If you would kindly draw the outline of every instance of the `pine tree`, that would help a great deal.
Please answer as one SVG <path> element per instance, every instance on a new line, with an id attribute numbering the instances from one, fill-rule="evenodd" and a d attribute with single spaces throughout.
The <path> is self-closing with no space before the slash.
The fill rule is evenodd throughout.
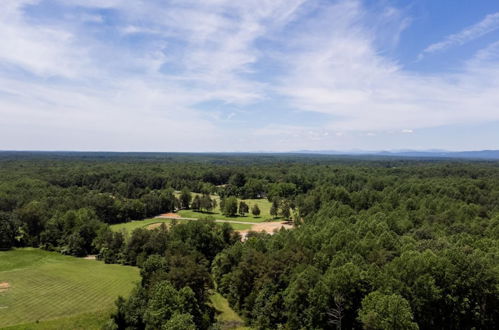
<path id="1" fill-rule="evenodd" d="M 249 206 L 243 201 L 241 201 L 239 205 L 239 213 L 242 217 L 243 216 L 247 213 L 249 212 Z"/>
<path id="2" fill-rule="evenodd" d="M 253 215 L 253 216 L 257 217 L 259 216 L 261 211 L 260 210 L 257 204 L 254 204 L 252 207 L 251 211 Z"/>

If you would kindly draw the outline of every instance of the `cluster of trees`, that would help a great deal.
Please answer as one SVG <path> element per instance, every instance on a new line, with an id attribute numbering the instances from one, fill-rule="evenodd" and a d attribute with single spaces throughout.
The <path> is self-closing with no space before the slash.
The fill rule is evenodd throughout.
<path id="1" fill-rule="evenodd" d="M 296 206 L 293 201 L 291 201 L 288 199 L 284 199 L 274 198 L 270 209 L 270 215 L 274 218 L 278 216 L 279 215 L 285 220 L 290 220 L 291 218 L 292 212 L 296 212 Z M 299 223 L 300 222 L 300 218 L 296 213 L 295 215 L 295 222 Z"/>
<path id="2" fill-rule="evenodd" d="M 216 200 L 211 198 L 209 194 L 204 194 L 202 195 L 195 195 L 191 204 L 191 208 L 197 211 L 201 211 L 210 212 L 215 208 L 216 208 L 217 204 Z"/>
<path id="3" fill-rule="evenodd" d="M 223 215 L 232 217 L 237 215 L 244 216 L 250 212 L 250 206 L 244 201 L 238 201 L 237 197 L 231 196 L 232 197 L 222 198 L 220 204 L 221 211 Z M 256 203 L 251 206 L 251 214 L 256 217 L 260 216 L 261 212 L 259 207 Z"/>
<path id="4" fill-rule="evenodd" d="M 210 265 L 216 255 L 241 239 L 228 224 L 218 225 L 208 219 L 184 224 L 175 224 L 169 229 L 164 225 L 155 230 L 137 229 L 133 231 L 129 239 L 124 239 L 124 233 L 107 231 L 98 238 L 96 244 L 99 249 L 99 257 L 106 261 L 141 266 L 141 282 L 128 299 L 119 298 L 116 303 L 117 309 L 108 325 L 108 329 L 208 329 L 214 324 L 215 311 L 208 303 L 210 290 L 214 289 L 210 273 Z"/>
<path id="5" fill-rule="evenodd" d="M 230 304 L 256 328 L 266 329 L 281 326 L 293 329 L 359 328 L 374 329 L 490 329 L 499 324 L 499 198 L 499 168 L 467 163 L 466 167 L 428 164 L 424 167 L 383 170 L 385 175 L 371 176 L 360 171 L 351 174 L 338 172 L 305 194 L 296 196 L 295 202 L 303 221 L 295 231 L 283 231 L 275 235 L 252 235 L 245 243 L 238 243 L 220 253 L 213 262 L 212 275 L 220 292 L 229 300 Z"/>
<path id="6" fill-rule="evenodd" d="M 209 291 L 216 289 L 227 298 L 231 306 L 255 329 L 323 329 L 338 328 L 393 329 L 493 329 L 499 324 L 499 169 L 498 163 L 380 159 L 370 160 L 304 156 L 178 155 L 57 155 L 5 156 L 0 155 L 0 249 L 15 246 L 39 246 L 75 255 L 95 253 L 105 262 L 135 265 L 141 268 L 142 281 L 128 299 L 120 298 L 108 327 L 120 329 L 208 329 L 214 325 L 214 312 L 207 302 Z M 151 230 L 138 229 L 130 233 L 112 232 L 106 223 L 148 212 L 166 212 L 170 209 L 195 207 L 208 212 L 213 205 L 212 193 L 220 194 L 220 209 L 227 215 L 259 213 L 257 206 L 240 202 L 238 198 L 267 198 L 272 202 L 271 215 L 297 219 L 295 230 L 282 230 L 274 235 L 253 232 L 243 243 L 229 226 L 202 221 Z M 190 191 L 199 192 L 196 203 Z M 182 191 L 177 199 L 173 189 Z"/>

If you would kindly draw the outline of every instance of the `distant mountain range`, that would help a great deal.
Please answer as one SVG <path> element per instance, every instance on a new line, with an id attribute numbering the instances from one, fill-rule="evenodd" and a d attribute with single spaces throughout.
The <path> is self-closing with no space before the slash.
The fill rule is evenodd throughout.
<path id="1" fill-rule="evenodd" d="M 441 158 L 464 159 L 476 159 L 499 160 L 499 150 L 462 151 L 429 150 L 425 151 L 404 150 L 396 151 L 365 151 L 359 150 L 343 151 L 325 150 L 319 151 L 305 150 L 301 150 L 296 153 L 320 154 L 329 155 L 344 155 L 367 156 L 382 156 L 401 157 L 424 158 Z"/>

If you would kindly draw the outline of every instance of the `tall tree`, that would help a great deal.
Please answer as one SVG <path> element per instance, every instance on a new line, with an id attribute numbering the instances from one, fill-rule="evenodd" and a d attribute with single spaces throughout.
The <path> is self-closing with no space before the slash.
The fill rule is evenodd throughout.
<path id="1" fill-rule="evenodd" d="M 188 209 L 190 205 L 192 199 L 192 195 L 188 188 L 186 187 L 182 189 L 179 199 L 180 199 L 180 202 L 181 208 L 186 209 Z"/>
<path id="2" fill-rule="evenodd" d="M 362 302 L 362 307 L 359 312 L 359 319 L 362 323 L 365 329 L 372 330 L 388 330 L 411 329 L 420 329 L 413 320 L 412 312 L 408 302 L 404 298 L 397 294 L 384 294 L 378 291 L 374 291 L 367 295 Z"/>
<path id="3" fill-rule="evenodd" d="M 249 207 L 244 201 L 240 201 L 239 206 L 239 213 L 242 217 L 243 216 L 247 213 L 249 212 Z"/>
<path id="4" fill-rule="evenodd" d="M 199 211 L 202 207 L 202 201 L 199 195 L 195 195 L 193 199 L 191 204 L 191 208 L 196 211 Z"/>
<path id="5" fill-rule="evenodd" d="M 214 207 L 213 199 L 211 198 L 209 194 L 203 194 L 200 200 L 200 207 L 206 211 L 211 211 Z"/>
<path id="6" fill-rule="evenodd" d="M 224 204 L 223 210 L 223 214 L 227 216 L 234 216 L 237 214 L 238 208 L 237 198 L 233 196 L 226 198 L 223 204 Z"/>
<path id="7" fill-rule="evenodd" d="M 273 201 L 269 213 L 270 211 L 270 215 L 274 218 L 277 217 L 279 210 L 279 205 L 277 200 L 275 198 Z"/>

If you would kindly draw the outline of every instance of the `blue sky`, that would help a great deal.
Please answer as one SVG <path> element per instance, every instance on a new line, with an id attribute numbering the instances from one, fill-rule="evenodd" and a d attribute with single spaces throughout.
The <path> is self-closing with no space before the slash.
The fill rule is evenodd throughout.
<path id="1" fill-rule="evenodd" d="M 0 150 L 209 151 L 244 151 L 436 149 L 461 150 L 499 149 L 499 2 L 495 0 L 417 0 L 347 1 L 317 0 L 253 0 L 241 1 L 219 0 L 124 1 L 116 0 L 2 0 L 0 12 Z"/>

